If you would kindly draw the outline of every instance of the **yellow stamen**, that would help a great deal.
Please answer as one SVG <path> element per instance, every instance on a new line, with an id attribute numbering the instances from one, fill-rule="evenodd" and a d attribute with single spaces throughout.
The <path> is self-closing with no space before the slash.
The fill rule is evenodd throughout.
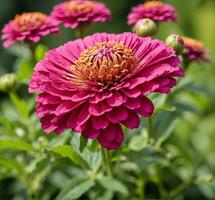
<path id="1" fill-rule="evenodd" d="M 68 11 L 73 13 L 84 12 L 88 13 L 93 11 L 94 9 L 95 11 L 95 7 L 93 3 L 93 2 L 88 1 L 84 2 L 81 2 L 71 1 L 65 4 L 65 9 Z"/>
<path id="2" fill-rule="evenodd" d="M 18 30 L 23 32 L 28 30 L 30 29 L 37 28 L 41 26 L 46 22 L 47 16 L 45 14 L 38 12 L 32 12 L 30 13 L 23 13 L 19 15 L 16 15 L 15 20 L 14 18 L 13 23 Z"/>
<path id="3" fill-rule="evenodd" d="M 144 3 L 144 6 L 148 8 L 159 7 L 161 7 L 165 4 L 163 2 L 159 1 L 148 1 Z"/>
<path id="4" fill-rule="evenodd" d="M 80 84 L 86 81 L 92 81 L 98 83 L 99 85 L 106 86 L 115 82 L 122 80 L 125 76 L 131 72 L 134 67 L 134 58 L 132 50 L 129 48 L 125 47 L 125 45 L 121 43 L 113 41 L 109 41 L 111 42 L 106 42 L 98 43 L 82 52 L 79 58 L 75 63 L 75 64 L 71 66 L 72 76 L 73 81 Z"/>
<path id="5" fill-rule="evenodd" d="M 205 48 L 204 47 L 204 45 L 201 41 L 187 37 L 184 36 L 182 37 L 185 44 L 185 46 L 190 46 L 194 48 L 201 49 Z"/>

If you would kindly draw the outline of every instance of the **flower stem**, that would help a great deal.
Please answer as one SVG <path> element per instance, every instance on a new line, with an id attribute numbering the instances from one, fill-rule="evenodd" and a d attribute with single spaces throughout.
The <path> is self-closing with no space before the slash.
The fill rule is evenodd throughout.
<path id="1" fill-rule="evenodd" d="M 35 45 L 36 44 L 34 44 L 30 42 L 29 41 L 28 46 L 31 52 L 33 60 L 35 61 L 33 62 L 36 62 L 35 51 L 35 47 L 36 49 Z"/>
<path id="2" fill-rule="evenodd" d="M 148 120 L 148 135 L 150 139 L 152 136 L 153 126 L 152 117 L 149 117 Z"/>
<path id="3" fill-rule="evenodd" d="M 108 176 L 112 178 L 113 176 L 113 169 L 111 159 L 111 155 L 109 151 L 109 150 L 102 148 L 101 150 L 104 163 L 106 167 L 106 169 Z"/>

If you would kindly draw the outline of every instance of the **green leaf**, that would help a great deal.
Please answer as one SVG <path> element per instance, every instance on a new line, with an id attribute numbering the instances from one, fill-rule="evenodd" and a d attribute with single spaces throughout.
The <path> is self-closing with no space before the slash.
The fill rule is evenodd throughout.
<path id="1" fill-rule="evenodd" d="M 112 200 L 114 195 L 113 191 L 107 190 L 109 191 L 105 191 L 102 196 L 101 196 L 95 199 L 98 200 Z"/>
<path id="2" fill-rule="evenodd" d="M 67 145 L 63 145 L 61 146 L 56 147 L 52 149 L 51 150 L 51 151 L 60 155 L 63 157 L 69 158 L 71 161 L 77 165 L 78 165 L 84 168 L 89 168 L 88 164 L 87 163 L 81 156 L 81 155 L 76 152 L 72 147 L 72 146 Z"/>
<path id="3" fill-rule="evenodd" d="M 11 122 L 7 119 L 3 117 L 0 116 L 0 124 L 3 125 L 4 129 L 5 130 L 6 130 L 8 135 L 15 135 L 15 133 L 12 122 Z"/>
<path id="4" fill-rule="evenodd" d="M 23 173 L 24 171 L 24 167 L 22 163 L 18 162 L 17 161 L 13 159 L 0 157 L 0 166 L 8 170 L 13 171 L 13 170 L 17 172 L 18 173 Z"/>
<path id="5" fill-rule="evenodd" d="M 162 143 L 168 139 L 171 135 L 172 133 L 179 121 L 180 120 L 176 118 L 174 119 L 169 123 L 166 122 L 168 125 L 161 135 L 157 141 L 156 144 L 157 147 L 160 147 Z"/>
<path id="6" fill-rule="evenodd" d="M 29 117 L 29 112 L 28 105 L 14 93 L 10 93 L 10 98 L 13 104 L 16 108 L 22 117 L 26 119 Z"/>
<path id="7" fill-rule="evenodd" d="M 128 191 L 126 187 L 119 181 L 115 179 L 108 177 L 102 177 L 99 181 L 100 184 L 106 189 L 113 191 L 118 192 L 124 195 L 128 195 Z"/>
<path id="8" fill-rule="evenodd" d="M 60 193 L 57 198 L 57 200 L 70 200 L 77 199 L 83 195 L 85 193 L 91 188 L 95 185 L 95 183 L 94 181 L 89 179 L 89 177 L 85 176 L 81 177 L 77 177 L 67 183 L 64 188 Z"/>
<path id="9" fill-rule="evenodd" d="M 2 139 L 1 137 L 0 142 L 0 149 L 11 149 L 25 151 L 34 151 L 33 147 L 29 144 L 24 141 L 23 141 L 19 139 L 12 139 L 4 138 Z"/>
<path id="10" fill-rule="evenodd" d="M 88 149 L 92 152 L 94 152 L 100 149 L 100 146 L 97 140 L 91 140 L 89 146 L 88 144 Z"/>
<path id="11" fill-rule="evenodd" d="M 63 145 L 63 144 L 67 143 L 67 142 L 71 137 L 72 135 L 70 131 L 65 131 L 64 134 L 62 134 L 57 137 L 52 138 L 49 142 L 48 146 L 51 148 L 52 148 Z"/>
<path id="12" fill-rule="evenodd" d="M 49 181 L 51 184 L 52 185 L 53 185 L 58 188 L 61 189 L 65 187 L 65 185 L 61 183 L 65 183 L 69 181 L 69 179 L 68 175 L 67 175 L 61 171 L 54 171 L 56 172 L 52 172 L 51 175 L 50 177 L 49 175 Z"/>
<path id="13" fill-rule="evenodd" d="M 89 140 L 81 136 L 80 139 L 80 144 L 79 149 L 81 153 L 82 153 L 87 145 L 88 141 Z"/>
<path id="14" fill-rule="evenodd" d="M 148 146 L 149 145 L 148 141 L 149 142 L 147 137 L 143 135 L 135 135 L 130 139 L 129 144 L 128 146 L 130 150 L 136 151 L 140 151 Z"/>
<path id="15" fill-rule="evenodd" d="M 31 53 L 28 47 L 24 45 L 19 44 L 15 44 L 6 49 L 9 53 L 17 57 L 24 58 L 29 58 L 31 54 Z"/>
<path id="16" fill-rule="evenodd" d="M 153 135 L 156 141 L 156 146 L 159 147 L 160 147 L 160 145 L 170 137 L 179 121 L 181 118 L 180 119 L 181 113 L 179 112 L 165 112 L 161 111 L 157 116 L 154 121 L 153 127 L 154 127 L 153 131 Z"/>
<path id="17" fill-rule="evenodd" d="M 34 64 L 33 60 L 29 59 L 22 59 L 18 64 L 18 68 L 19 68 L 17 72 L 17 79 L 21 81 L 27 81 L 31 78 L 32 74 L 32 73 L 34 66 L 35 62 Z"/>
<path id="18" fill-rule="evenodd" d="M 82 155 L 83 157 L 87 162 L 92 170 L 92 171 L 97 172 L 99 169 L 102 163 L 102 158 L 101 153 L 100 151 L 94 152 L 92 152 L 87 149 L 86 148 Z"/>
<path id="19" fill-rule="evenodd" d="M 37 61 L 38 61 L 42 60 L 45 56 L 45 54 L 48 50 L 49 49 L 45 46 L 40 44 L 38 45 L 37 46 L 35 50 L 35 57 Z"/>
<path id="20" fill-rule="evenodd" d="M 176 107 L 170 105 L 164 104 L 162 105 L 161 105 L 155 110 L 157 111 L 164 110 L 162 111 L 172 112 L 176 110 Z"/>

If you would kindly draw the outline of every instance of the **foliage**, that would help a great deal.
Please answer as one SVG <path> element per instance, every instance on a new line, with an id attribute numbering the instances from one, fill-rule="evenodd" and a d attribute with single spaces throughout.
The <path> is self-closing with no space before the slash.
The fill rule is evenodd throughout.
<path id="1" fill-rule="evenodd" d="M 139 129 L 125 132 L 126 139 L 120 150 L 111 153 L 114 170 L 114 177 L 109 177 L 103 164 L 100 146 L 94 141 L 82 139 L 78 133 L 71 134 L 70 130 L 57 137 L 54 133 L 47 135 L 41 130 L 39 120 L 35 117 L 34 106 L 34 97 L 28 94 L 27 90 L 28 82 L 35 64 L 27 47 L 14 46 L 8 49 L 8 53 L 16 59 L 12 69 L 16 74 L 19 85 L 17 90 L 8 94 L 1 94 L 0 117 L 0 199 L 39 199 L 44 200 L 53 199 L 62 200 L 83 199 L 100 200 L 125 199 L 215 199 L 215 166 L 214 155 L 215 149 L 213 144 L 214 138 L 215 122 L 214 105 L 215 100 L 214 91 L 214 69 L 209 65 L 192 65 L 186 73 L 186 77 L 178 80 L 179 84 L 173 91 L 171 95 L 154 95 L 150 96 L 156 106 L 155 112 L 153 116 L 153 124 L 152 135 L 147 134 L 148 123 L 146 119 L 142 119 L 142 125 Z M 215 8 L 214 3 L 209 0 L 199 1 L 193 0 L 188 2 L 185 8 L 180 0 L 172 1 L 177 9 L 181 18 L 180 24 L 183 29 L 165 24 L 161 27 L 158 37 L 164 39 L 169 32 L 179 32 L 199 36 L 215 51 L 215 47 L 210 40 L 214 39 L 214 34 L 203 31 L 212 26 Z M 133 3 L 121 0 L 118 5 L 112 1 L 107 3 L 111 8 L 116 19 L 111 25 L 101 26 L 93 25 L 91 32 L 104 31 L 126 31 L 118 16 L 125 16 Z M 37 44 L 34 57 L 38 61 L 42 59 L 48 48 L 53 47 L 51 41 L 58 45 L 54 38 L 49 38 L 46 45 Z M 66 38 L 74 39 L 69 32 L 64 31 Z M 56 36 L 59 42 L 64 41 L 64 37 Z M 193 8 L 196 12 L 189 13 Z M 6 66 L 0 71 L 6 71 Z M 1 61 L 0 66 L 5 62 Z M 200 16 L 205 16 L 203 20 Z"/>

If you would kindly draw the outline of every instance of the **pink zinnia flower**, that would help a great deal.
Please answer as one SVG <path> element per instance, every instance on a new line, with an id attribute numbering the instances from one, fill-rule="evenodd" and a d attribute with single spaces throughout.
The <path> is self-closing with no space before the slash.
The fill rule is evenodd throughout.
<path id="1" fill-rule="evenodd" d="M 187 37 L 182 37 L 184 42 L 185 49 L 183 55 L 188 61 L 188 62 L 192 61 L 203 62 L 211 62 L 209 61 L 211 60 L 206 57 L 209 53 L 209 51 L 204 49 L 204 44 L 200 41 Z"/>
<path id="2" fill-rule="evenodd" d="M 113 149 L 119 149 L 124 137 L 121 126 L 123 125 L 131 129 L 139 127 L 140 123 L 139 116 L 149 117 L 153 111 L 153 104 L 145 95 L 154 92 L 169 93 L 171 88 L 176 85 L 175 77 L 183 75 L 183 71 L 179 68 L 179 59 L 172 48 L 166 45 L 161 41 L 148 38 L 143 38 L 131 33 L 113 34 L 100 33 L 84 38 L 69 42 L 64 45 L 50 51 L 46 54 L 46 58 L 37 64 L 29 87 L 29 92 L 39 92 L 37 99 L 36 114 L 41 120 L 42 126 L 47 133 L 54 131 L 60 135 L 65 129 L 71 129 L 75 132 L 81 132 L 82 136 L 91 139 L 97 139 L 104 148 Z"/>
<path id="3" fill-rule="evenodd" d="M 74 29 L 83 23 L 101 22 L 105 22 L 111 18 L 111 13 L 109 9 L 102 3 L 92 1 L 80 0 L 72 0 L 62 3 L 61 3 L 55 6 L 53 11 L 52 12 L 51 16 L 60 23 L 64 25 L 66 27 Z"/>
<path id="4" fill-rule="evenodd" d="M 2 39 L 6 40 L 3 45 L 4 47 L 8 47 L 14 43 L 18 41 L 25 41 L 38 42 L 41 38 L 43 36 L 53 33 L 58 33 L 59 31 L 57 24 L 55 21 L 44 14 L 39 12 L 31 12 L 29 13 L 23 13 L 19 15 L 16 15 L 15 19 L 10 21 L 9 23 L 4 26 L 3 31 Z"/>
<path id="5" fill-rule="evenodd" d="M 132 10 L 130 14 L 128 16 L 128 24 L 133 24 L 137 22 L 139 20 L 145 18 L 149 18 L 155 21 L 162 22 L 175 22 L 177 21 L 177 17 L 175 9 L 169 4 L 163 3 L 159 1 L 148 1 L 150 2 L 145 2 L 145 3 L 132 8 Z"/>

